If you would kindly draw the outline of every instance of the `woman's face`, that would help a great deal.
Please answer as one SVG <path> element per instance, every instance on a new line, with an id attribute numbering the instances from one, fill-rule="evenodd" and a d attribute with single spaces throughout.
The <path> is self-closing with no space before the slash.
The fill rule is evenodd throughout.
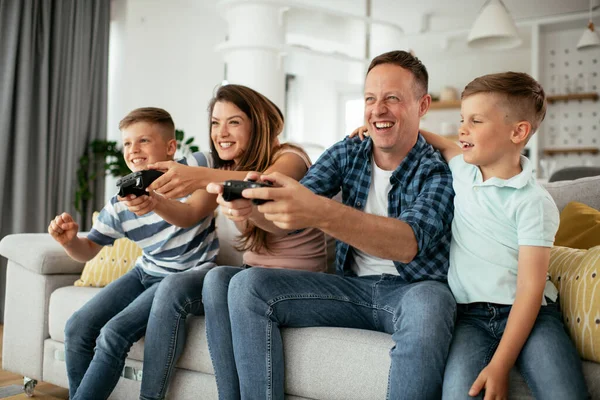
<path id="1" fill-rule="evenodd" d="M 227 161 L 232 161 L 237 165 L 245 151 L 247 150 L 251 135 L 251 123 L 249 117 L 235 105 L 233 103 L 220 101 L 216 102 L 212 113 L 211 132 L 211 139 L 221 159 Z"/>

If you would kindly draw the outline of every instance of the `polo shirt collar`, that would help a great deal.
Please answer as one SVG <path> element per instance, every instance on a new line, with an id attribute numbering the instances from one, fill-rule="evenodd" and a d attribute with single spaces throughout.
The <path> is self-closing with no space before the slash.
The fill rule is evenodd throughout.
<path id="1" fill-rule="evenodd" d="M 521 155 L 520 158 L 520 163 L 522 168 L 522 172 L 508 179 L 504 179 L 493 177 L 484 182 L 483 181 L 481 170 L 477 166 L 477 172 L 475 181 L 475 185 L 484 186 L 511 187 L 517 189 L 524 187 L 531 179 L 533 175 L 533 172 L 531 162 L 526 157 Z"/>

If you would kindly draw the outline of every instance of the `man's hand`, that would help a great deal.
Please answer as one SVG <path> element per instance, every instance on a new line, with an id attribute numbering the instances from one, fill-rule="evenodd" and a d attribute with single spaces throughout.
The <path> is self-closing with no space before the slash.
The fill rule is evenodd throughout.
<path id="1" fill-rule="evenodd" d="M 491 363 L 482 370 L 469 391 L 469 396 L 477 396 L 485 387 L 485 393 L 484 400 L 508 400 L 509 372 L 504 368 Z"/>
<path id="2" fill-rule="evenodd" d="M 200 189 L 198 182 L 199 178 L 198 174 L 201 173 L 201 169 L 197 167 L 188 166 L 172 161 L 158 162 L 148 165 L 148 168 L 162 171 L 165 173 L 155 180 L 147 189 L 149 192 L 154 191 L 169 199 L 181 198 L 193 193 L 195 190 Z"/>
<path id="3" fill-rule="evenodd" d="M 56 216 L 50 223 L 48 227 L 48 232 L 57 242 L 63 246 L 68 246 L 71 242 L 76 236 L 79 228 L 77 223 L 74 220 L 71 215 L 66 212 Z"/>
<path id="4" fill-rule="evenodd" d="M 256 199 L 273 200 L 258 206 L 258 211 L 264 214 L 265 219 L 271 221 L 279 228 L 288 230 L 292 230 L 309 227 L 317 227 L 318 223 L 321 219 L 319 212 L 319 203 L 322 198 L 318 196 L 295 180 L 280 173 L 276 172 L 271 174 L 261 176 L 261 181 L 268 181 L 272 183 L 274 187 L 246 189 L 243 192 L 243 196 L 247 198 Z"/>
<path id="5" fill-rule="evenodd" d="M 138 216 L 142 216 L 151 212 L 155 209 L 158 202 L 157 196 L 152 193 L 147 194 L 149 195 L 144 195 L 136 197 L 135 195 L 129 195 L 125 197 L 121 197 L 117 196 L 118 200 L 124 204 L 129 210 Z"/>

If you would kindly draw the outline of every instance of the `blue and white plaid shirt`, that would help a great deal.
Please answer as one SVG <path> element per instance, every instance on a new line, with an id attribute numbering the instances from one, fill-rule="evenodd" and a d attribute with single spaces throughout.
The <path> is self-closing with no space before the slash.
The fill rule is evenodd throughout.
<path id="1" fill-rule="evenodd" d="M 418 253 L 410 263 L 393 262 L 402 280 L 409 282 L 428 280 L 446 281 L 449 265 L 449 250 L 451 238 L 451 224 L 453 217 L 453 199 L 452 178 L 449 168 L 440 155 L 419 135 L 415 145 L 393 173 L 390 179 L 392 187 L 388 195 L 388 216 L 398 219 L 410 225 L 414 232 L 418 245 Z M 372 142 L 371 138 L 362 141 L 358 138 L 345 138 L 327 150 L 309 170 L 301 183 L 315 193 L 331 198 L 341 191 L 343 204 L 362 211 L 366 204 L 371 182 Z M 354 275 L 350 268 L 349 245 L 337 240 L 336 249 L 336 269 L 339 274 Z"/>

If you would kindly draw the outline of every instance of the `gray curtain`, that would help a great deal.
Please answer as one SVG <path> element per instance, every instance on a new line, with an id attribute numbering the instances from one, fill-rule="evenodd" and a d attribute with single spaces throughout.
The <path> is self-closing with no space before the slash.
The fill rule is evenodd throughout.
<path id="1" fill-rule="evenodd" d="M 73 206 L 78 160 L 91 140 L 106 137 L 106 119 L 108 76 L 108 49 L 110 18 L 110 0 L 0 0 L 0 238 L 10 233 L 33 232 L 45 232 L 50 219 L 60 212 L 66 211 L 77 217 Z M 103 179 L 97 179 L 98 185 L 94 190 L 96 197 L 90 204 L 90 209 L 99 209 L 103 202 Z M 0 293 L 3 311 L 5 272 L 5 259 L 1 260 Z M 89 226 L 87 221 L 79 221 L 83 230 Z"/>

